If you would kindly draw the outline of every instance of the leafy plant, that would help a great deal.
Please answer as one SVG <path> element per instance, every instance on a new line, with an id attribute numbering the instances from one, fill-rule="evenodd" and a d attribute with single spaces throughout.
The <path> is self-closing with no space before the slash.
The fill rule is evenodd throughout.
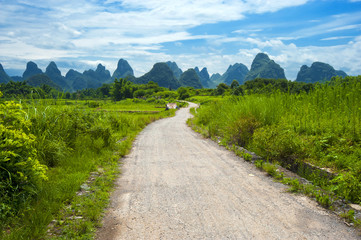
<path id="1" fill-rule="evenodd" d="M 0 103 L 0 170 L 0 200 L 1 204 L 0 211 L 0 221 L 4 221 L 8 216 L 17 213 L 18 209 L 30 198 L 37 193 L 37 187 L 40 182 L 47 179 L 46 174 L 47 166 L 40 164 L 37 158 L 37 152 L 34 146 L 35 136 L 29 133 L 30 121 L 24 119 L 24 113 L 21 109 L 20 105 L 13 102 Z"/>
<path id="2" fill-rule="evenodd" d="M 352 202 L 361 202 L 361 181 L 356 176 L 349 172 L 345 172 L 340 174 L 330 182 L 336 185 L 332 186 L 332 190 L 341 196 L 342 196 L 346 199 Z"/>
<path id="3" fill-rule="evenodd" d="M 262 169 L 263 163 L 264 163 L 263 160 L 256 160 L 254 163 L 256 167 Z"/>

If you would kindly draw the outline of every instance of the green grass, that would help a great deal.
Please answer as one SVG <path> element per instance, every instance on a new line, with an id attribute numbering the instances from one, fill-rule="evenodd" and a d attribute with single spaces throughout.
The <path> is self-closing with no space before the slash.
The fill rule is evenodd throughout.
<path id="1" fill-rule="evenodd" d="M 205 104 L 212 102 L 216 102 L 220 100 L 225 99 L 221 96 L 193 96 L 186 100 L 197 103 L 202 105 Z"/>
<path id="2" fill-rule="evenodd" d="M 337 194 L 352 202 L 361 203 L 361 76 L 339 79 L 331 84 L 317 85 L 314 90 L 308 93 L 292 94 L 277 92 L 269 94 L 262 94 L 246 95 L 242 97 L 232 97 L 216 101 L 210 101 L 202 106 L 195 112 L 196 116 L 191 122 L 206 131 L 206 136 L 212 137 L 221 137 L 222 141 L 229 145 L 233 144 L 244 147 L 255 152 L 265 159 L 278 162 L 286 167 L 298 161 L 305 161 L 320 167 L 326 167 L 340 175 L 333 182 L 325 181 L 318 181 L 322 187 L 330 189 Z M 304 176 L 313 179 L 317 176 Z"/>
<path id="3" fill-rule="evenodd" d="M 126 112 L 131 111 L 140 112 L 144 111 L 145 112 L 159 112 L 164 110 L 166 105 L 166 102 L 162 100 L 156 100 L 148 102 L 143 100 L 133 99 L 129 99 L 118 102 L 114 103 L 114 102 L 109 103 L 99 106 L 98 110 L 113 111 L 122 111 Z"/>
<path id="4" fill-rule="evenodd" d="M 21 209 L 16 209 L 14 216 L 6 219 L 1 223 L 0 239 L 42 239 L 46 236 L 48 225 L 52 222 L 50 230 L 53 238 L 66 239 L 89 239 L 94 233 L 95 228 L 100 224 L 100 220 L 103 209 L 108 204 L 109 196 L 113 181 L 119 173 L 119 159 L 130 150 L 135 137 L 147 124 L 160 118 L 172 116 L 175 112 L 157 108 L 157 103 L 137 103 L 129 100 L 117 103 L 99 101 L 98 106 L 108 106 L 115 111 L 94 111 L 94 107 L 87 101 L 61 101 L 55 102 L 46 100 L 33 102 L 23 103 L 24 118 L 31 122 L 30 131 L 36 138 L 34 146 L 40 163 L 46 165 L 49 169 L 46 174 L 49 180 L 42 182 L 36 187 L 37 191 L 31 201 L 27 201 Z M 89 179 L 89 192 L 81 196 L 76 195 L 77 191 L 81 190 L 81 185 Z M 139 113 L 123 113 L 123 109 L 131 109 Z M 92 177 L 91 172 L 97 175 Z M 156 108 L 157 112 L 151 113 Z"/>

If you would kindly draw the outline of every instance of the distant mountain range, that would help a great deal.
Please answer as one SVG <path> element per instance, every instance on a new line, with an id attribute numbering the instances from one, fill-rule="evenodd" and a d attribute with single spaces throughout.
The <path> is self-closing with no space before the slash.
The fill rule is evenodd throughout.
<path id="1" fill-rule="evenodd" d="M 214 88 L 220 83 L 225 83 L 229 85 L 236 79 L 241 85 L 246 81 L 260 78 L 285 79 L 284 69 L 274 61 L 269 58 L 267 54 L 263 53 L 258 53 L 253 61 L 250 70 L 243 63 L 237 63 L 230 65 L 225 73 L 221 74 L 217 73 L 210 76 L 206 67 L 201 70 L 197 67 L 191 68 L 184 72 L 180 69 L 176 63 L 171 61 L 154 64 L 153 68 L 147 73 L 140 77 L 135 77 L 133 69 L 125 59 L 119 59 L 116 69 L 112 75 L 102 64 L 98 64 L 96 70 L 89 69 L 81 73 L 75 70 L 71 69 L 63 77 L 55 62 L 50 62 L 44 73 L 37 65 L 37 64 L 31 61 L 27 63 L 26 68 L 22 76 L 9 77 L 0 63 L 0 83 L 6 83 L 10 81 L 27 81 L 28 85 L 39 86 L 46 84 L 60 90 L 73 92 L 79 90 L 89 88 L 97 88 L 106 83 L 112 83 L 115 78 L 123 78 L 127 77 L 131 82 L 142 84 L 152 81 L 158 83 L 159 86 L 171 89 L 176 89 L 182 86 L 187 86 L 197 88 Z M 340 70 L 336 70 L 328 64 L 319 62 L 315 62 L 309 67 L 305 65 L 300 68 L 296 81 L 312 83 L 330 80 L 334 76 L 348 76 L 345 72 Z"/>

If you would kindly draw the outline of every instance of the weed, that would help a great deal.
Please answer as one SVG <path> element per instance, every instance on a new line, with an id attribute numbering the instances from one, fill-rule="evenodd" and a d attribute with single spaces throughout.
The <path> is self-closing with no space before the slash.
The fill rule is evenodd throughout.
<path id="1" fill-rule="evenodd" d="M 262 166 L 262 169 L 268 173 L 269 175 L 274 177 L 278 175 L 278 170 L 276 166 L 275 165 L 268 162 L 264 162 Z"/>
<path id="2" fill-rule="evenodd" d="M 320 205 L 326 208 L 330 208 L 331 207 L 333 202 L 329 194 L 326 193 L 320 190 L 319 190 L 314 193 L 314 194 L 317 201 Z"/>
<path id="3" fill-rule="evenodd" d="M 252 161 L 252 155 L 248 153 L 244 152 L 242 153 L 242 157 L 244 160 L 249 162 Z"/>
<path id="4" fill-rule="evenodd" d="M 264 161 L 262 160 L 256 160 L 254 163 L 257 168 L 262 169 L 262 168 Z"/>
<path id="5" fill-rule="evenodd" d="M 354 222 L 356 220 L 355 215 L 355 211 L 353 210 L 349 210 L 349 211 L 341 213 L 340 216 L 344 218 L 349 222 Z"/>
<path id="6" fill-rule="evenodd" d="M 303 188 L 298 179 L 284 178 L 283 177 L 282 183 L 286 184 L 291 186 L 290 189 L 287 190 L 290 192 L 300 192 Z"/>

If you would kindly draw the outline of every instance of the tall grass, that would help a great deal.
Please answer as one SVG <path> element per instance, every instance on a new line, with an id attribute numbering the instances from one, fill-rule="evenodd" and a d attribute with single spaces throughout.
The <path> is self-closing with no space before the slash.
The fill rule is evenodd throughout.
<path id="1" fill-rule="evenodd" d="M 318 84 L 313 91 L 308 93 L 292 94 L 277 91 L 267 95 L 263 94 L 247 95 L 243 97 L 234 97 L 201 106 L 193 122 L 208 130 L 209 136 L 221 136 L 226 143 L 240 145 L 253 150 L 266 159 L 283 162 L 296 161 L 306 161 L 323 167 L 327 167 L 340 174 L 339 181 L 354 181 L 346 184 L 343 188 L 351 186 L 357 192 L 345 198 L 357 202 L 361 202 L 361 83 L 361 76 L 342 79 L 338 78 L 327 84 Z M 355 177 L 346 179 L 346 173 Z M 343 189 L 338 192 L 347 191 Z"/>
<path id="2" fill-rule="evenodd" d="M 147 113 L 143 114 L 123 113 L 119 111 L 95 111 L 85 103 L 79 103 L 69 101 L 50 104 L 46 100 L 27 104 L 23 103 L 24 118 L 31 122 L 29 127 L 30 131 L 35 137 L 34 146 L 40 163 L 50 168 L 46 173 L 48 180 L 42 182 L 36 187 L 37 191 L 34 197 L 22 209 L 18 209 L 15 216 L 4 221 L 0 224 L 2 229 L 0 233 L 0 239 L 39 239 L 44 238 L 48 224 L 58 216 L 60 209 L 72 202 L 81 186 L 89 177 L 90 172 L 94 172 L 100 169 L 108 169 L 113 175 L 110 179 L 115 177 L 119 158 L 128 152 L 136 134 L 149 123 L 163 117 L 171 116 L 174 111 L 162 111 L 151 114 Z M 99 217 L 102 210 L 89 207 L 85 215 L 92 215 L 92 220 L 97 221 L 93 218 Z M 112 109 L 116 110 L 117 105 L 125 106 L 121 103 L 117 104 L 112 103 Z M 136 103 L 126 102 L 133 105 L 133 109 L 137 108 Z M 148 105 L 149 109 L 154 109 L 154 105 Z M 145 109 L 144 103 L 140 108 Z"/>

